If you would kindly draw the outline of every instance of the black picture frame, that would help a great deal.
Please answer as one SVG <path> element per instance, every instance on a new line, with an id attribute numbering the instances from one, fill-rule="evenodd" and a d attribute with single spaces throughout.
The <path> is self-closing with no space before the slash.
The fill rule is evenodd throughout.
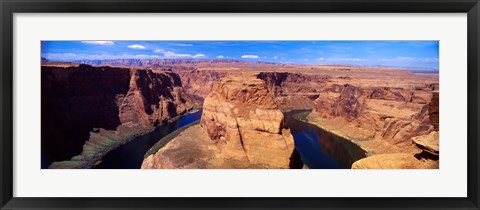
<path id="1" fill-rule="evenodd" d="M 1 209 L 65 209 L 69 208 L 84 209 L 270 209 L 430 209 L 479 209 L 479 186 L 478 177 L 480 151 L 478 142 L 479 132 L 479 78 L 479 20 L 480 6 L 478 0 L 352 0 L 233 0 L 229 1 L 211 0 L 74 0 L 0 0 L 1 14 L 1 54 L 0 58 L 1 68 L 0 102 L 1 135 L 0 153 L 1 157 L 0 174 L 0 203 Z M 127 12 L 146 13 L 195 13 L 204 12 L 239 13 L 256 12 L 276 13 L 280 12 L 311 13 L 341 13 L 346 12 L 365 13 L 467 13 L 468 23 L 468 157 L 468 196 L 464 198 L 305 198 L 39 198 L 13 197 L 13 135 L 13 111 L 16 107 L 13 103 L 13 14 L 18 13 L 87 13 L 123 13 Z"/>

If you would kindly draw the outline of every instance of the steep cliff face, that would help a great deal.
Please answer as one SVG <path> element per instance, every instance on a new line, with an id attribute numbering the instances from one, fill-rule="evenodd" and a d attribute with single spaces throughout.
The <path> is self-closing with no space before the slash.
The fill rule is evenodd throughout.
<path id="1" fill-rule="evenodd" d="M 262 164 L 274 168 L 288 168 L 292 152 L 294 148 L 293 139 L 284 122 L 284 117 L 273 98 L 268 92 L 265 82 L 254 77 L 235 77 L 231 76 L 222 79 L 214 85 L 212 91 L 205 99 L 201 121 L 201 125 L 211 139 L 224 142 L 224 150 L 228 150 L 233 153 L 244 152 L 250 162 L 254 164 Z"/>
<path id="2" fill-rule="evenodd" d="M 337 84 L 329 84 L 330 87 L 324 89 L 314 103 L 314 112 L 309 116 L 309 120 L 330 131 L 350 139 L 369 153 L 372 157 L 355 163 L 354 168 L 392 168 L 407 167 L 420 168 L 429 167 L 434 168 L 438 167 L 438 121 L 438 90 L 434 90 L 435 86 L 428 85 L 411 88 L 393 87 L 379 87 L 368 85 Z M 386 158 L 377 164 L 377 158 Z M 382 155 L 387 152 L 393 155 Z"/>
<path id="3" fill-rule="evenodd" d="M 364 106 L 364 101 L 363 92 L 360 88 L 350 85 L 345 85 L 342 90 L 338 98 L 334 102 L 332 108 L 332 116 L 338 117 L 342 117 L 350 122 L 355 119 L 359 118 L 362 113 Z"/>
<path id="4" fill-rule="evenodd" d="M 326 75 L 319 75 L 283 72 L 258 72 L 258 78 L 265 81 L 270 95 L 274 98 L 280 109 L 283 112 L 300 109 L 313 109 L 313 102 L 319 95 L 319 90 L 323 87 L 330 77 Z M 183 83 L 183 87 L 187 93 L 194 96 L 201 101 L 212 91 L 213 84 L 220 79 L 230 75 L 233 76 L 238 76 L 241 72 L 218 70 L 196 70 L 190 71 L 174 70 L 174 72 L 179 74 Z"/>
<path id="5" fill-rule="evenodd" d="M 181 78 L 183 87 L 188 94 L 194 96 L 199 100 L 203 100 L 211 91 L 214 83 L 228 74 L 228 73 L 224 71 L 196 70 L 191 71 L 175 71 Z"/>
<path id="6" fill-rule="evenodd" d="M 331 120 L 335 121 L 338 127 L 344 126 L 342 129 L 349 131 L 349 135 L 353 137 L 368 138 L 378 138 L 388 141 L 393 144 L 399 144 L 410 140 L 413 136 L 424 135 L 432 131 L 434 128 L 429 116 L 429 110 L 432 94 L 432 90 L 406 90 L 401 88 L 369 87 L 364 88 L 355 86 L 348 84 L 342 85 L 334 84 L 329 88 L 324 90 L 315 102 L 315 114 L 321 117 L 325 120 Z"/>
<path id="7" fill-rule="evenodd" d="M 42 156 L 42 167 L 46 167 L 53 161 L 67 160 L 76 155 L 71 161 L 51 164 L 52 168 L 75 167 L 90 167 L 96 164 L 103 154 L 136 136 L 146 132 L 154 127 L 188 111 L 193 105 L 190 98 L 182 89 L 179 77 L 175 73 L 138 69 L 103 67 L 94 67 L 87 65 L 65 67 L 51 66 L 42 66 L 42 109 Z"/>
<path id="8" fill-rule="evenodd" d="M 436 131 L 440 130 L 439 129 L 439 92 L 437 91 L 433 91 L 432 94 L 432 98 L 430 104 L 429 102 L 428 111 L 430 120 L 432 123 Z"/>
<path id="9" fill-rule="evenodd" d="M 257 78 L 253 75 L 245 75 L 241 76 L 229 76 L 221 79 L 213 85 L 212 90 L 204 100 L 203 111 L 199 126 L 194 126 L 186 130 L 153 155 L 146 158 L 142 164 L 142 168 L 289 168 L 291 164 L 291 159 L 294 149 L 293 137 L 285 124 L 283 114 L 279 109 L 273 97 L 269 94 L 264 81 Z"/>
<path id="10" fill-rule="evenodd" d="M 131 76 L 129 92 L 121 99 L 119 95 L 120 116 L 121 123 L 134 122 L 139 124 L 156 125 L 162 124 L 179 115 L 185 113 L 192 108 L 191 98 L 183 92 L 181 80 L 177 74 L 169 72 L 155 72 L 151 70 L 135 70 L 131 70 Z"/>
<path id="11" fill-rule="evenodd" d="M 258 78 L 264 80 L 270 93 L 274 98 L 279 107 L 282 112 L 301 109 L 311 109 L 314 107 L 313 101 L 319 97 L 319 91 L 324 87 L 331 77 L 327 75 L 321 75 L 307 74 L 283 72 L 262 72 L 258 74 Z"/>

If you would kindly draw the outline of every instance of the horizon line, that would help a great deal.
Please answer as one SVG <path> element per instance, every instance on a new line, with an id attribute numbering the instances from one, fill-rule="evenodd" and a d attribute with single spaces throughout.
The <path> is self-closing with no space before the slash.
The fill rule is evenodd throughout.
<path id="1" fill-rule="evenodd" d="M 303 64 L 288 62 L 280 62 L 258 61 L 254 61 L 234 59 L 216 58 L 201 59 L 195 58 L 116 58 L 110 59 L 112 58 L 100 59 L 82 59 L 69 61 L 67 60 L 53 60 L 47 59 L 41 56 L 42 61 L 44 59 L 48 61 L 55 62 L 68 62 L 79 63 L 83 61 L 91 61 L 124 60 L 181 60 L 200 61 L 198 62 L 205 61 L 224 61 L 226 62 L 231 61 L 249 63 L 253 63 L 276 64 L 290 65 L 305 66 L 342 66 L 349 67 L 347 66 L 362 67 L 388 68 L 400 70 L 415 70 L 419 71 L 423 70 L 431 72 L 439 72 L 439 69 L 433 68 L 423 67 L 401 66 L 376 65 L 347 64 Z"/>

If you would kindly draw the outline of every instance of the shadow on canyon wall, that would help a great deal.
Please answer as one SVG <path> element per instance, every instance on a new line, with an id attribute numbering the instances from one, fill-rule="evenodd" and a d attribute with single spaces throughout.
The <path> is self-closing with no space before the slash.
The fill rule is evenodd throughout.
<path id="1" fill-rule="evenodd" d="M 107 130 L 114 130 L 120 125 L 119 112 L 116 96 L 120 95 L 124 95 L 129 91 L 130 73 L 129 69 L 113 68 L 109 67 L 93 69 L 86 65 L 81 65 L 78 67 L 61 68 L 57 67 L 42 67 L 41 80 L 41 93 L 42 97 L 41 102 L 41 140 L 42 168 L 47 168 L 49 164 L 55 161 L 66 160 L 81 153 L 83 144 L 89 139 L 90 133 L 95 128 L 103 128 Z"/>

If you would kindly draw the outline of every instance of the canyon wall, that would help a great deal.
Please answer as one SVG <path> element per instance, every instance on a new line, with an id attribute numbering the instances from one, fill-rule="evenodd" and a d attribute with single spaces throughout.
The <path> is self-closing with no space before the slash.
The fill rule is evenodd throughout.
<path id="1" fill-rule="evenodd" d="M 353 163 L 352 168 L 438 168 L 438 83 L 418 82 L 414 80 L 417 76 L 405 74 L 404 80 L 397 79 L 397 83 L 381 86 L 372 79 L 366 83 L 361 80 L 356 80 L 344 82 L 332 81 L 321 91 L 319 96 L 314 102 L 314 108 L 308 119 L 317 125 L 331 132 L 349 139 L 367 151 L 367 156 L 371 156 Z M 376 78 L 379 82 L 382 77 Z"/>
<path id="2" fill-rule="evenodd" d="M 261 72 L 258 77 L 266 81 L 268 89 L 284 112 L 295 109 L 314 109 L 308 117 L 309 121 L 322 128 L 352 141 L 366 151 L 368 156 L 375 156 L 376 154 L 395 153 L 394 157 L 410 157 L 399 160 L 396 166 L 409 166 L 416 163 L 418 168 L 438 168 L 438 159 L 439 151 L 438 142 L 439 102 L 438 77 L 430 75 L 416 75 L 406 71 L 379 71 L 374 69 L 369 71 L 332 71 L 327 74 L 322 74 L 275 72 Z M 417 162 L 406 163 L 401 160 L 412 160 L 413 157 Z M 374 164 L 366 164 L 360 168 L 374 167 Z M 388 168 L 387 164 L 382 168 Z"/>
<path id="3" fill-rule="evenodd" d="M 313 113 L 308 117 L 311 122 L 329 131 L 349 139 L 366 151 L 369 157 L 376 154 L 393 153 L 406 154 L 420 158 L 434 160 L 438 159 L 438 77 L 425 75 L 418 75 L 405 71 L 373 69 L 352 69 L 344 68 L 340 70 L 311 73 L 307 71 L 306 73 L 273 71 L 263 72 L 251 71 L 259 79 L 264 81 L 269 94 L 282 112 L 301 109 L 313 109 Z M 185 80 L 184 87 L 190 93 L 204 98 L 205 94 L 213 90 L 214 81 L 227 76 L 241 76 L 242 72 L 202 70 L 184 71 L 179 75 Z"/>
<path id="4" fill-rule="evenodd" d="M 288 168 L 290 162 L 289 158 L 293 152 L 294 146 L 293 138 L 285 124 L 284 117 L 273 98 L 268 92 L 265 82 L 254 77 L 240 76 L 230 76 L 222 79 L 213 86 L 212 91 L 204 101 L 203 112 L 200 124 L 211 139 L 225 142 L 224 150 L 231 150 L 232 153 L 243 151 L 252 164 L 264 164 L 274 168 Z"/>
<path id="5" fill-rule="evenodd" d="M 187 71 L 179 70 L 173 71 L 178 74 L 181 78 L 184 90 L 190 95 L 201 101 L 211 92 L 213 85 L 216 82 L 220 79 L 226 76 L 231 73 L 225 71 L 199 70 Z"/>
<path id="6" fill-rule="evenodd" d="M 265 81 L 269 92 L 274 98 L 282 112 L 287 112 L 287 111 L 304 109 L 305 110 L 312 109 L 314 105 L 313 102 L 319 97 L 321 89 L 325 87 L 326 83 L 330 80 L 330 76 L 326 75 L 304 74 L 300 73 L 278 72 L 260 72 L 257 77 Z"/>
<path id="7" fill-rule="evenodd" d="M 327 75 L 317 75 L 296 73 L 280 72 L 256 72 L 258 78 L 265 81 L 270 95 L 274 98 L 280 109 L 283 112 L 302 109 L 312 109 L 314 100 L 318 98 L 320 89 L 325 86 L 330 77 Z M 200 101 L 204 99 L 212 90 L 213 84 L 220 79 L 230 75 L 233 76 L 239 76 L 242 72 L 219 70 L 202 70 L 184 71 L 178 70 L 174 73 L 178 73 L 182 80 L 185 91 L 189 94 L 196 97 Z"/>
<path id="8" fill-rule="evenodd" d="M 361 87 L 348 84 L 332 84 L 329 89 L 325 89 L 314 103 L 314 110 L 315 114 L 326 120 L 332 120 L 336 121 L 337 127 L 344 125 L 343 130 L 351 130 L 349 136 L 362 139 L 375 138 L 380 138 L 394 144 L 399 144 L 411 139 L 414 136 L 427 134 L 435 129 L 429 117 L 429 112 L 430 102 L 432 98 L 432 89 L 428 87 L 421 89 L 412 90 L 400 88 L 378 87 Z"/>
<path id="9" fill-rule="evenodd" d="M 265 69 L 270 71 L 262 71 L 254 70 L 248 71 L 206 70 L 178 71 L 187 92 L 197 96 L 200 100 L 213 90 L 215 81 L 225 77 L 243 77 L 242 74 L 249 73 L 264 81 L 269 94 L 282 112 L 301 109 L 309 109 L 314 110 L 309 117 L 309 121 L 324 129 L 349 139 L 366 151 L 368 156 L 387 153 L 397 153 L 401 156 L 406 154 L 412 157 L 416 154 L 416 159 L 438 160 L 438 76 L 413 74 L 407 71 L 401 71 L 378 69 L 353 69 L 344 67 L 337 70 L 329 70 L 316 72 L 295 70 L 288 72 L 283 72 L 279 69 Z M 429 163 L 428 167 L 436 167 Z"/>
<path id="10" fill-rule="evenodd" d="M 241 76 L 227 76 L 214 83 L 211 91 L 205 99 L 200 124 L 187 129 L 154 154 L 146 158 L 142 164 L 142 168 L 291 168 L 293 163 L 291 159 L 294 152 L 294 144 L 293 137 L 285 124 L 284 117 L 273 97 L 269 93 L 265 82 L 254 75 L 243 75 Z"/>
<path id="11" fill-rule="evenodd" d="M 183 90 L 179 76 L 171 72 L 167 72 L 128 68 L 106 67 L 95 67 L 81 64 L 74 66 L 42 66 L 41 81 L 42 147 L 42 167 L 50 166 L 52 168 L 81 168 L 94 166 L 106 152 L 137 136 L 152 130 L 156 126 L 162 124 L 192 109 L 193 105 L 192 100 Z M 51 161 L 64 161 L 54 163 L 50 165 Z"/>

